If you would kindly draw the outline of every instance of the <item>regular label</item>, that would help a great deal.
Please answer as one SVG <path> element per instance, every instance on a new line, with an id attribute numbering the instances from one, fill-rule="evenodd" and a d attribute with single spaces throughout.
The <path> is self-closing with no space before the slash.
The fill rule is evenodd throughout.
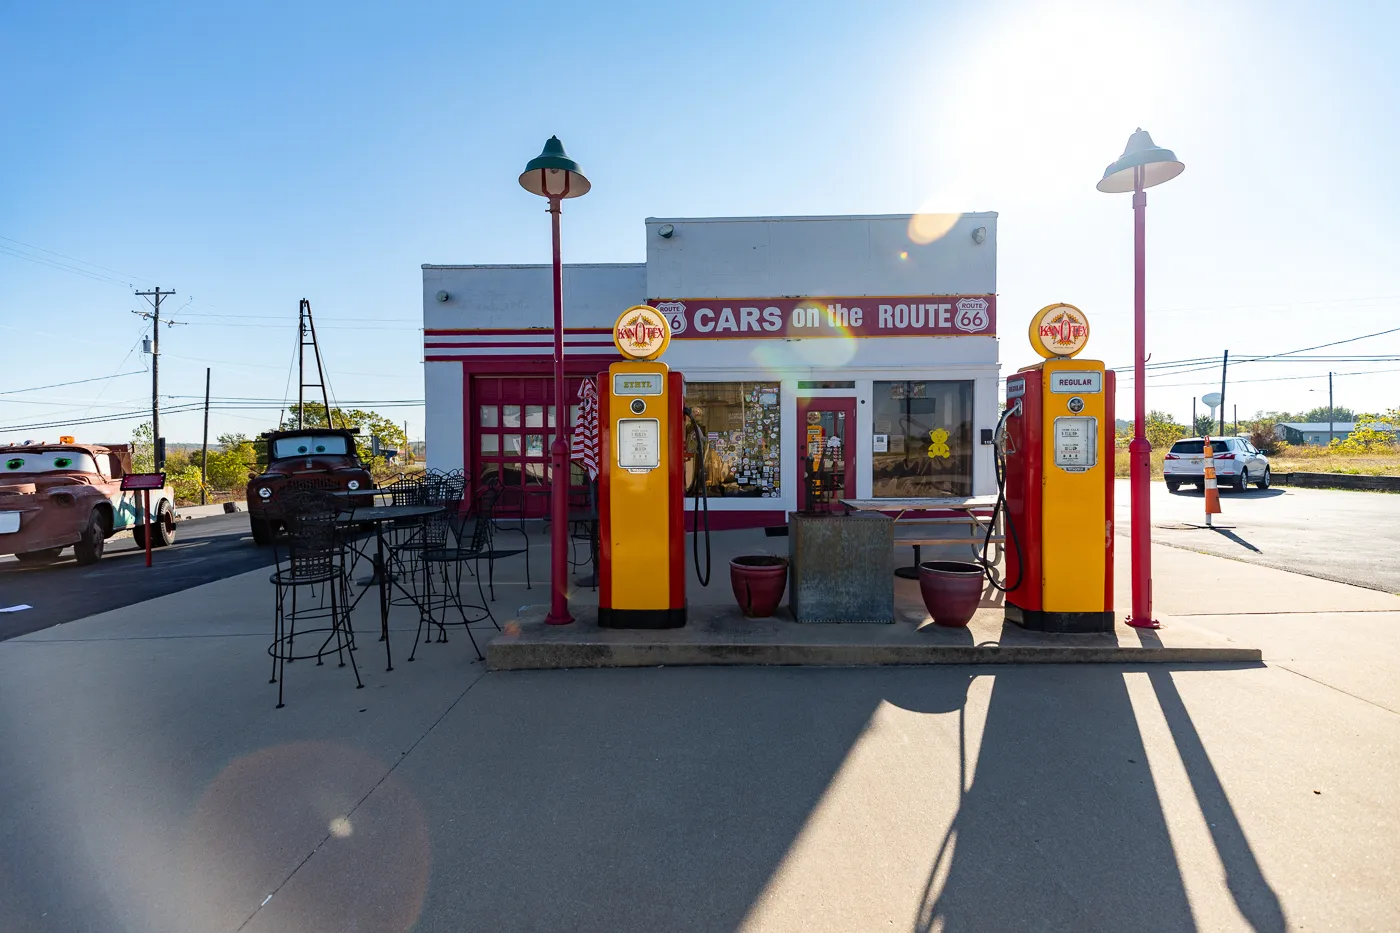
<path id="1" fill-rule="evenodd" d="M 1063 370 L 1050 373 L 1050 392 L 1057 394 L 1096 394 L 1102 392 L 1102 372 L 1085 370 L 1085 371 Z"/>
<path id="2" fill-rule="evenodd" d="M 1097 464 L 1097 419 L 1090 417 L 1057 417 L 1054 424 L 1054 439 L 1055 465 L 1069 472 L 1082 472 Z"/>
<path id="3" fill-rule="evenodd" d="M 1006 395 L 1008 400 L 1024 396 L 1025 392 L 1025 381 L 1024 377 L 1018 377 L 1007 380 Z"/>
<path id="4" fill-rule="evenodd" d="M 623 469 L 644 472 L 658 467 L 660 462 L 660 440 L 659 421 L 655 419 L 620 419 L 617 423 L 617 446 L 618 466 Z"/>

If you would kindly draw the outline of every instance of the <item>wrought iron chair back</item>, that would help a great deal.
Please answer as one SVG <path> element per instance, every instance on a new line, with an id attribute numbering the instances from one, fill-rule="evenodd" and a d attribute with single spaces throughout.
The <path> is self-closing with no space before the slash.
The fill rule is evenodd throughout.
<path id="1" fill-rule="evenodd" d="M 335 520 L 341 509 L 341 504 L 335 498 L 315 489 L 300 489 L 284 499 L 283 505 L 288 567 L 293 579 L 327 578 L 338 572 L 340 567 L 340 540 Z"/>

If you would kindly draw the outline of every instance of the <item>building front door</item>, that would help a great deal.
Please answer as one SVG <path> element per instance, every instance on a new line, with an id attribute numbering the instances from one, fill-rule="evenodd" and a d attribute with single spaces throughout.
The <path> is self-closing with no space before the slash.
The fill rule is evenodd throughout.
<path id="1" fill-rule="evenodd" d="M 799 511 L 840 511 L 839 499 L 853 497 L 855 493 L 855 413 L 856 403 L 854 398 L 799 398 L 797 402 L 798 506 Z"/>

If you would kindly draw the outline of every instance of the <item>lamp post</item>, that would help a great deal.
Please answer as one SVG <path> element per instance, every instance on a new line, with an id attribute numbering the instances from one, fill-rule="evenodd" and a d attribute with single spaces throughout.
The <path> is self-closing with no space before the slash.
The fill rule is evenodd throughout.
<path id="1" fill-rule="evenodd" d="M 1140 628 L 1157 628 L 1160 624 L 1152 618 L 1150 516 L 1150 445 L 1145 436 L 1146 407 L 1145 394 L 1145 189 L 1170 180 L 1184 171 L 1184 164 L 1177 160 L 1173 152 L 1156 146 L 1147 132 L 1138 128 L 1130 137 L 1121 157 L 1107 167 L 1096 189 L 1106 193 L 1133 192 L 1135 257 L 1134 314 L 1135 318 L 1134 381 L 1135 401 L 1134 437 L 1130 444 L 1130 486 L 1132 585 L 1132 612 L 1126 624 Z"/>
<path id="2" fill-rule="evenodd" d="M 551 451 L 552 472 L 551 585 L 551 608 L 545 620 L 547 624 L 562 625 L 572 623 L 567 603 L 567 505 L 569 479 L 568 446 L 564 438 L 568 409 L 566 401 L 563 349 L 563 315 L 560 217 L 562 200 L 582 196 L 591 189 L 590 183 L 580 170 L 578 164 L 568 157 L 560 140 L 553 135 L 546 142 L 540 155 L 528 162 L 519 179 L 520 185 L 532 194 L 547 198 L 552 227 L 554 315 L 554 347 L 553 364 L 555 427 Z"/>

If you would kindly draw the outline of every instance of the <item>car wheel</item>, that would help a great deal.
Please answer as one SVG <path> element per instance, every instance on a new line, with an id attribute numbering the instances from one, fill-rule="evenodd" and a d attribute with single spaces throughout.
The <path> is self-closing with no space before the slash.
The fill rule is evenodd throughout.
<path id="1" fill-rule="evenodd" d="M 1249 481 L 1249 476 L 1247 467 L 1242 466 L 1240 472 L 1236 477 L 1233 486 L 1234 491 L 1239 492 L 1245 491 Z"/>
<path id="2" fill-rule="evenodd" d="M 1180 486 L 1180 482 L 1167 480 L 1165 485 L 1170 493 L 1174 494 L 1178 493 Z"/>
<path id="3" fill-rule="evenodd" d="M 1269 488 L 1271 484 L 1271 472 L 1270 467 L 1266 466 L 1261 479 L 1256 485 L 1258 489 L 1263 490 Z"/>
<path id="4" fill-rule="evenodd" d="M 14 555 L 19 562 L 31 564 L 41 564 L 50 563 L 58 559 L 63 549 L 59 548 L 50 548 L 41 550 L 23 553 L 18 553 Z"/>
<path id="5" fill-rule="evenodd" d="M 74 546 L 74 554 L 78 565 L 88 565 L 99 561 L 103 555 L 108 530 L 106 518 L 100 509 L 94 509 L 80 539 Z"/>
<path id="6" fill-rule="evenodd" d="M 272 524 L 267 520 L 255 518 L 250 518 L 250 527 L 253 540 L 256 545 L 261 546 L 266 546 L 272 543 L 273 533 Z"/>
<path id="7" fill-rule="evenodd" d="M 152 548 L 167 546 L 174 542 L 176 531 L 174 514 L 168 501 L 162 501 L 159 505 L 150 527 L 152 531 L 151 544 Z M 146 547 L 145 536 L 145 521 L 133 527 L 133 537 L 138 548 Z"/>

